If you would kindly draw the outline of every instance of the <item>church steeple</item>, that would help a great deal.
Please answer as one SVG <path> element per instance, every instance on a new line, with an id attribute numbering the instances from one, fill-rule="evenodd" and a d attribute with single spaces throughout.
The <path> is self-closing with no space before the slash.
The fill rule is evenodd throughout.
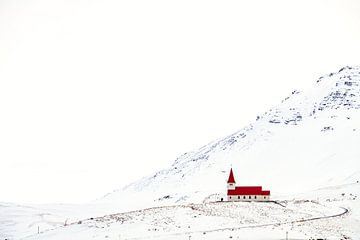
<path id="1" fill-rule="evenodd" d="M 235 181 L 233 173 L 232 168 L 231 168 L 229 176 L 227 183 L 235 183 Z"/>
<path id="2" fill-rule="evenodd" d="M 235 190 L 236 187 L 234 175 L 232 169 L 233 168 L 231 168 L 229 176 L 227 183 L 227 186 L 228 190 Z"/>

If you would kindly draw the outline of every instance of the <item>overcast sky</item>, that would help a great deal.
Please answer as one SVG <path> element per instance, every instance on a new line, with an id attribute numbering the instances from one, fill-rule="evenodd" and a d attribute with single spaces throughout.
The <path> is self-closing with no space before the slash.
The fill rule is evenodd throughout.
<path id="1" fill-rule="evenodd" d="M 164 1 L 66 0 L 53 1 L 47 0 L 0 0 L 0 201 L 27 202 L 86 202 L 169 165 L 181 154 L 239 130 L 269 108 L 277 104 L 293 90 L 308 88 L 323 74 L 335 71 L 346 65 L 358 65 L 360 61 L 360 2 L 356 0 L 290 1 L 228 1 L 198 0 Z"/>

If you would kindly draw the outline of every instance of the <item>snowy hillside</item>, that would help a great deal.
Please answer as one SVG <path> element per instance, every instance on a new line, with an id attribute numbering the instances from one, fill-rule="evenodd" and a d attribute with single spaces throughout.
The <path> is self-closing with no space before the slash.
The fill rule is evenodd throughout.
<path id="1" fill-rule="evenodd" d="M 160 171 L 105 196 L 101 201 L 121 201 L 131 198 L 133 204 L 140 202 L 145 205 L 200 202 L 209 195 L 216 194 L 224 194 L 225 190 L 224 186 L 231 165 L 233 166 L 237 183 L 243 185 L 263 185 L 266 189 L 270 189 L 275 197 L 284 194 L 296 193 L 328 186 L 354 182 L 360 179 L 360 150 L 359 146 L 360 138 L 360 67 L 345 67 L 334 73 L 324 76 L 317 80 L 313 88 L 304 92 L 294 91 L 277 106 L 265 113 L 257 117 L 256 121 L 239 131 L 223 139 L 215 141 L 197 150 L 183 154 L 173 164 L 170 168 Z"/>
<path id="2" fill-rule="evenodd" d="M 76 239 L 80 240 L 91 239 L 97 240 L 104 239 L 190 239 L 225 239 L 229 238 L 240 239 L 283 239 L 287 231 L 290 235 L 290 239 L 357 239 L 360 235 L 360 183 L 356 183 L 325 188 L 303 194 L 283 196 L 279 202 L 211 202 L 200 204 L 191 204 L 154 207 L 132 211 L 116 212 L 116 206 L 96 204 L 79 206 L 63 205 L 34 206 L 30 207 L 10 205 L 0 206 L 0 239 L 21 239 L 28 240 L 35 239 L 39 240 Z M 37 233 L 37 226 L 40 226 L 40 234 Z"/>
<path id="3" fill-rule="evenodd" d="M 289 232 L 292 238 L 301 239 L 319 238 L 334 239 L 360 239 L 360 144 L 360 67 L 345 67 L 337 72 L 321 77 L 309 91 L 294 91 L 277 106 L 256 118 L 253 123 L 228 137 L 210 143 L 197 150 L 186 153 L 179 157 L 170 167 L 113 192 L 94 202 L 83 205 L 36 205 L 26 206 L 4 203 L 0 204 L 0 239 L 48 240 L 65 239 L 185 239 L 191 237 L 195 239 L 283 239 L 285 232 Z M 226 193 L 226 181 L 232 165 L 237 185 L 260 185 L 271 191 L 274 202 L 262 203 L 247 202 L 239 203 L 215 202 Z"/>
<path id="4" fill-rule="evenodd" d="M 67 239 L 125 239 L 188 239 L 192 237 L 196 239 L 222 239 L 226 238 L 259 239 L 264 239 L 264 236 L 272 236 L 271 239 L 282 239 L 285 230 L 291 231 L 291 236 L 302 239 L 312 236 L 325 236 L 339 239 L 343 237 L 343 231 L 339 231 L 340 227 L 333 218 L 341 218 L 347 214 L 347 209 L 324 206 L 315 201 L 293 201 L 286 202 L 282 205 L 271 203 L 229 203 L 223 202 L 203 204 L 178 205 L 172 206 L 146 209 L 139 211 L 128 212 L 108 215 L 101 217 L 88 219 L 74 223 L 66 227 L 47 232 L 41 235 L 35 235 L 26 239 L 52 239 L 56 240 Z M 312 228 L 315 220 L 318 229 Z"/>

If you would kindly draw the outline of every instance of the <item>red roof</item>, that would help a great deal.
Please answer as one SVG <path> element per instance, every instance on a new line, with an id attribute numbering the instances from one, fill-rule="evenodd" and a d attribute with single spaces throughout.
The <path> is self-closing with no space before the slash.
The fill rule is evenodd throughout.
<path id="1" fill-rule="evenodd" d="M 233 173 L 232 168 L 231 168 L 229 176 L 227 183 L 235 183 L 235 181 Z"/>
<path id="2" fill-rule="evenodd" d="M 240 187 L 236 187 L 235 190 L 228 190 L 228 195 L 264 195 L 268 196 L 270 195 L 270 191 L 263 191 L 261 186 L 242 186 Z"/>

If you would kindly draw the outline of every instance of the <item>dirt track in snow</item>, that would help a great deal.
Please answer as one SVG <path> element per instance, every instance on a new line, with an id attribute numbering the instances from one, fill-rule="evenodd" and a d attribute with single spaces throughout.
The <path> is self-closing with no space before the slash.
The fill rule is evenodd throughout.
<path id="1" fill-rule="evenodd" d="M 301 223 L 320 220 L 340 217 L 347 214 L 349 210 L 345 208 L 342 208 L 343 210 L 344 211 L 338 214 L 320 217 L 317 217 L 286 222 L 277 223 L 265 224 L 253 225 L 249 226 L 235 227 L 221 228 L 209 230 L 201 231 L 191 231 L 179 233 L 168 234 L 164 234 L 156 236 L 152 235 L 151 238 L 164 237 L 178 236 L 185 235 L 210 233 L 216 232 L 227 231 L 234 231 L 243 229 L 256 228 L 262 228 L 272 226 L 289 225 L 287 224 Z M 150 237 L 137 237 L 133 238 L 126 238 L 126 240 L 136 240 L 147 239 Z"/>
<path id="2" fill-rule="evenodd" d="M 286 218 L 282 220 L 276 219 L 272 222 L 266 222 L 262 224 L 242 224 L 242 226 L 235 224 L 230 227 L 224 227 L 200 230 L 190 230 L 178 232 L 165 231 L 161 234 L 156 234 L 155 232 L 151 232 L 148 236 L 142 236 L 126 237 L 121 239 L 136 240 L 154 238 L 189 236 L 195 234 L 204 234 L 220 232 L 233 231 L 244 229 L 249 229 L 271 227 L 277 227 L 283 225 L 290 225 L 298 223 L 302 223 L 340 217 L 345 215 L 350 211 L 345 208 L 341 208 L 341 212 L 337 210 L 337 213 L 328 214 L 324 214 L 320 211 L 311 213 L 309 210 L 305 213 L 300 210 L 297 211 L 297 215 L 302 212 L 300 217 L 287 220 Z M 169 218 L 169 213 L 173 214 L 175 212 L 180 208 L 193 212 L 199 212 L 203 214 L 202 216 L 207 216 L 226 217 L 235 218 L 225 211 L 230 209 L 235 203 L 218 202 L 217 203 L 201 204 L 195 204 L 176 206 L 159 207 L 151 208 L 125 213 L 115 214 L 99 218 L 91 219 L 84 221 L 98 221 L 96 222 L 108 221 L 112 219 L 119 223 L 119 218 L 122 224 L 130 219 L 135 215 L 138 217 L 142 216 L 141 221 L 147 217 L 145 216 L 151 216 L 156 219 L 158 218 L 165 217 Z M 263 208 L 268 211 L 273 209 L 277 210 L 282 209 L 290 212 L 286 214 L 290 214 L 294 213 L 293 209 L 289 209 L 283 204 L 276 202 L 270 202 L 266 203 L 249 203 L 249 207 L 242 202 L 241 208 L 252 208 L 255 206 L 259 209 Z M 304 202 L 300 204 L 312 204 L 309 208 L 316 206 L 316 203 Z M 133 224 L 136 224 L 138 220 L 135 218 Z M 326 207 L 319 204 L 319 207 Z M 177 220 L 171 219 L 172 222 Z M 156 217 L 158 215 L 161 217 Z"/>

